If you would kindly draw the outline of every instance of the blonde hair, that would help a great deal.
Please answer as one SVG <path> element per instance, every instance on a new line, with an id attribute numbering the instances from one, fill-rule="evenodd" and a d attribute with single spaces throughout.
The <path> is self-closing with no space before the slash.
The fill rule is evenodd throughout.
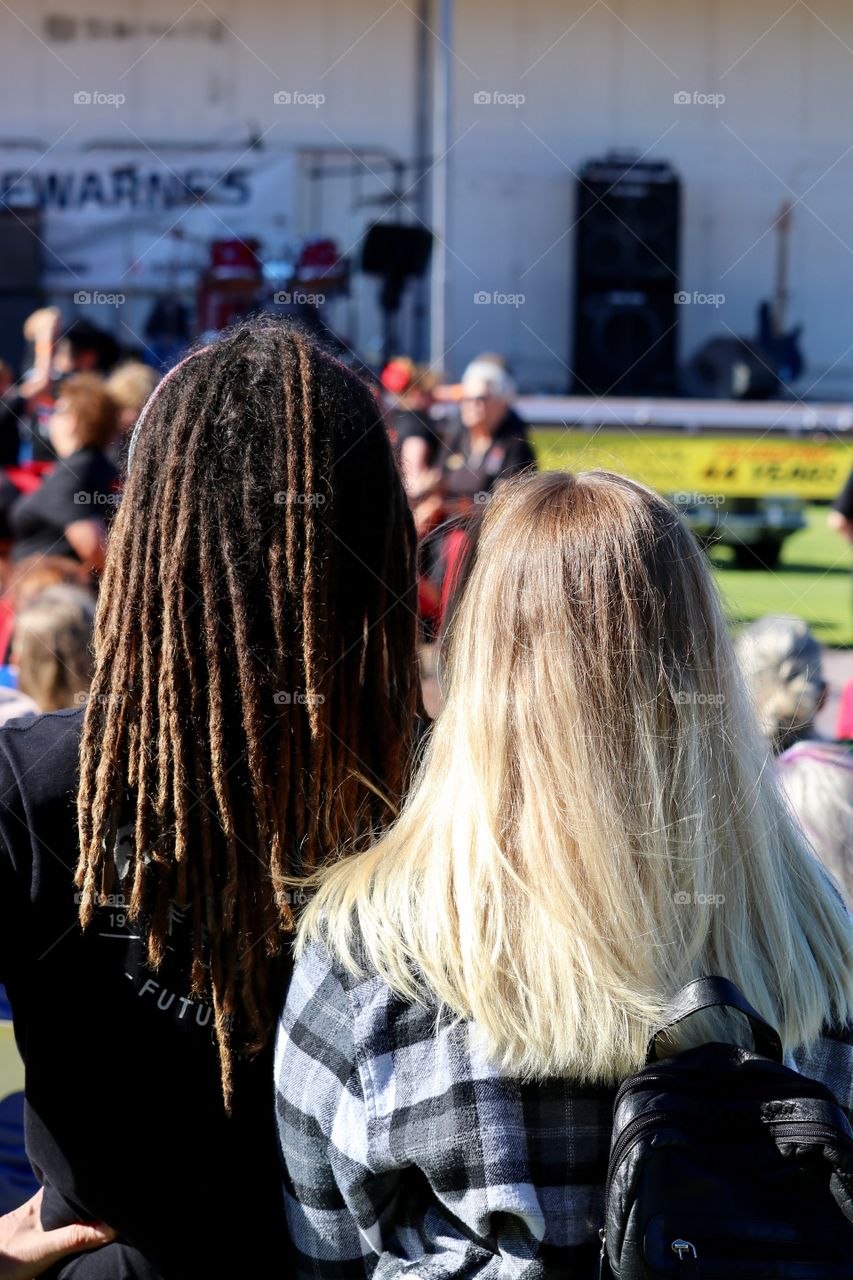
<path id="1" fill-rule="evenodd" d="M 160 380 L 158 373 L 152 368 L 138 360 L 130 360 L 118 366 L 106 381 L 106 388 L 122 409 L 135 410 L 140 411 Z"/>
<path id="2" fill-rule="evenodd" d="M 19 667 L 18 688 L 35 701 L 41 711 L 54 711 L 83 704 L 91 682 L 93 663 L 91 646 L 96 604 L 90 593 L 72 585 L 56 585 L 45 589 L 23 608 L 16 618 L 13 639 L 13 659 Z"/>
<path id="3" fill-rule="evenodd" d="M 506 482 L 485 509 L 477 550 L 450 625 L 445 701 L 400 820 L 370 851 L 327 871 L 303 921 L 298 945 L 320 937 L 353 973 L 370 965 L 400 996 L 473 1020 L 493 1061 L 526 1076 L 566 1075 L 587 1082 L 613 1081 L 638 1068 L 676 990 L 697 975 L 728 976 L 779 1030 L 788 1049 L 815 1039 L 824 1023 L 848 1018 L 853 1000 L 850 920 L 802 841 L 777 790 L 750 713 L 705 558 L 676 512 L 649 488 L 604 471 L 576 475 L 549 473 Z M 692 1031 L 670 1041 L 683 1046 Z"/>
<path id="4" fill-rule="evenodd" d="M 118 429 L 119 405 L 107 389 L 100 374 L 83 372 L 73 375 L 61 384 L 59 400 L 68 402 L 71 412 L 77 416 L 76 435 L 79 449 L 86 447 L 104 449 L 110 444 Z"/>

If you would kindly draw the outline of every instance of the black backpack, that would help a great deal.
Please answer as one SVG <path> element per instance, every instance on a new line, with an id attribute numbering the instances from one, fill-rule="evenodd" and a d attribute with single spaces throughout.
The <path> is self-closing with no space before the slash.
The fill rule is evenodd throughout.
<path id="1" fill-rule="evenodd" d="M 599 1276 L 627 1280 L 834 1280 L 853 1277 L 853 1133 L 843 1112 L 828 1088 L 784 1066 L 780 1038 L 727 979 L 706 976 L 686 985 L 678 995 L 668 1027 L 701 1010 L 721 1006 L 737 1009 L 750 1019 L 755 1051 L 712 1042 L 658 1062 L 653 1038 L 645 1068 L 623 1082 L 616 1095 Z"/>

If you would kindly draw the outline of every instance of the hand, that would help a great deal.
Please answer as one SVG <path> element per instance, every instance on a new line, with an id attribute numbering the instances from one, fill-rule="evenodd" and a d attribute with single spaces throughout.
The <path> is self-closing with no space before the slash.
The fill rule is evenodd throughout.
<path id="1" fill-rule="evenodd" d="M 117 1234 L 106 1225 L 77 1223 L 49 1231 L 42 1229 L 40 1214 L 43 1188 L 34 1197 L 22 1206 L 0 1218 L 0 1280 L 32 1280 L 67 1255 L 100 1247 L 115 1240 Z"/>
<path id="2" fill-rule="evenodd" d="M 23 330 L 24 337 L 27 341 L 35 343 L 40 341 L 53 342 L 58 334 L 61 323 L 61 311 L 55 307 L 46 307 L 39 309 L 30 315 L 24 323 Z"/>
<path id="3" fill-rule="evenodd" d="M 839 533 L 849 541 L 853 541 L 853 523 L 838 511 L 831 509 L 828 514 L 827 519 L 827 523 L 830 528 Z"/>
<path id="4" fill-rule="evenodd" d="M 422 539 L 435 527 L 441 522 L 444 514 L 444 500 L 441 494 L 433 494 L 419 501 L 413 507 L 412 511 L 416 534 L 418 539 Z"/>

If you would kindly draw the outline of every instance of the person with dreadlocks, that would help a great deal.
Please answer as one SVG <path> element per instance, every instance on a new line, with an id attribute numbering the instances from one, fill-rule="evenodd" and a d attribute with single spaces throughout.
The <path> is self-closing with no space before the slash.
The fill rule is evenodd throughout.
<path id="1" fill-rule="evenodd" d="M 63 1277 L 159 1275 L 168 1280 L 247 1276 L 288 1264 L 273 1115 L 271 1035 L 288 981 L 295 905 L 290 887 L 341 849 L 372 835 L 392 817 L 407 780 L 411 738 L 419 703 L 415 655 L 414 530 L 380 413 L 368 388 L 311 337 L 268 319 L 253 319 L 188 357 L 159 384 L 136 425 L 125 493 L 111 531 L 96 620 L 93 682 L 86 708 L 44 715 L 0 730 L 0 981 L 6 984 L 26 1068 L 28 1151 L 46 1184 L 40 1219 L 47 1230 L 74 1221 L 108 1223 L 120 1240 L 68 1264 Z"/>

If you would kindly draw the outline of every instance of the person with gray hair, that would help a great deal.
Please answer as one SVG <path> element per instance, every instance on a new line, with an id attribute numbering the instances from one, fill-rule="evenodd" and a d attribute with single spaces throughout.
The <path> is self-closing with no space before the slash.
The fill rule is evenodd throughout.
<path id="1" fill-rule="evenodd" d="M 826 700 L 827 686 L 823 675 L 821 647 L 805 621 L 797 616 L 767 615 L 745 628 L 735 640 L 735 650 L 746 683 L 751 695 L 762 731 L 774 755 L 778 755 L 799 740 L 816 738 L 815 718 Z"/>
<path id="2" fill-rule="evenodd" d="M 488 496 L 497 480 L 536 466 L 536 458 L 528 438 L 527 426 L 511 406 L 517 389 L 504 360 L 490 353 L 476 357 L 467 367 L 463 375 L 459 426 L 448 442 L 448 451 L 444 464 L 444 489 L 447 499 L 463 505 L 467 501 L 481 502 Z"/>
<path id="3" fill-rule="evenodd" d="M 777 761 L 778 776 L 796 817 L 821 861 L 832 875 L 848 906 L 853 910 L 853 754 L 842 744 L 802 740 L 784 752 Z"/>

